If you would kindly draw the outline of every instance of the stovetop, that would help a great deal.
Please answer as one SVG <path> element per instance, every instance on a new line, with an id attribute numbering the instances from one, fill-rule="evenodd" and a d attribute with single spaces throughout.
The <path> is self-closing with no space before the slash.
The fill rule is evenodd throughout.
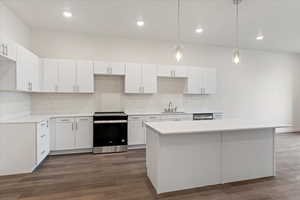
<path id="1" fill-rule="evenodd" d="M 119 112 L 96 112 L 95 111 L 94 116 L 127 116 L 127 114 L 121 111 Z"/>

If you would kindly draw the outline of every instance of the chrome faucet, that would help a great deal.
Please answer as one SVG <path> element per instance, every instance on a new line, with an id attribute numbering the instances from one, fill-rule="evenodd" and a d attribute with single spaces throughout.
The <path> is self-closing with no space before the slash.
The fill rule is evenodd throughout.
<path id="1" fill-rule="evenodd" d="M 174 104 L 170 101 L 169 100 L 168 108 L 165 108 L 164 111 L 167 112 L 177 112 L 177 106 L 174 105 L 176 104 Z"/>

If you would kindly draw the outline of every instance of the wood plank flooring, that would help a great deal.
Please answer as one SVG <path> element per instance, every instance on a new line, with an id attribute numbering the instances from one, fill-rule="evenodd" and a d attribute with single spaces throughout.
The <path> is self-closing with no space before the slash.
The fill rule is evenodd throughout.
<path id="1" fill-rule="evenodd" d="M 151 200 L 155 199 L 174 200 L 300 200 L 300 133 L 291 133 L 277 135 L 277 177 L 216 186 L 189 190 L 177 192 L 156 196 L 154 191 L 146 176 L 145 161 L 145 150 L 135 150 L 124 153 L 108 155 L 97 155 L 89 154 L 58 156 L 51 156 L 45 161 L 41 167 L 31 174 L 8 176 L 0 177 L 0 200 L 13 200 L 17 199 L 26 200 L 130 200 Z"/>

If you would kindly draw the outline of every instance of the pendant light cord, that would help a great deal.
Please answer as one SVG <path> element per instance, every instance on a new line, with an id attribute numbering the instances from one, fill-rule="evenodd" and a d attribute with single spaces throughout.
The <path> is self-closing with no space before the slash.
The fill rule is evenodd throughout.
<path id="1" fill-rule="evenodd" d="M 236 48 L 239 49 L 239 0 L 235 0 L 236 2 Z"/>
<path id="2" fill-rule="evenodd" d="M 180 2 L 181 4 L 180 0 L 178 0 L 177 11 L 177 42 L 179 46 L 180 42 L 180 33 L 181 25 L 180 21 L 181 15 L 181 6 Z"/>

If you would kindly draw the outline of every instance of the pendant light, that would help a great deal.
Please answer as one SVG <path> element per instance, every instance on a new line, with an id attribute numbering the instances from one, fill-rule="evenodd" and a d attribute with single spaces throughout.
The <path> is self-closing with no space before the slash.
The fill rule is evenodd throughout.
<path id="1" fill-rule="evenodd" d="M 239 4 L 240 4 L 242 0 L 233 0 L 233 3 L 236 7 L 236 24 L 235 28 L 236 34 L 236 40 L 235 49 L 233 51 L 233 56 L 232 60 L 234 64 L 238 64 L 240 63 L 240 59 L 239 42 Z"/>
<path id="2" fill-rule="evenodd" d="M 175 51 L 176 49 L 175 57 L 177 62 L 180 62 L 183 56 L 181 44 L 180 46 L 180 30 L 181 26 L 180 28 L 181 23 L 180 25 L 181 9 L 181 4 L 180 0 L 178 0 L 177 11 L 177 45 Z"/>

